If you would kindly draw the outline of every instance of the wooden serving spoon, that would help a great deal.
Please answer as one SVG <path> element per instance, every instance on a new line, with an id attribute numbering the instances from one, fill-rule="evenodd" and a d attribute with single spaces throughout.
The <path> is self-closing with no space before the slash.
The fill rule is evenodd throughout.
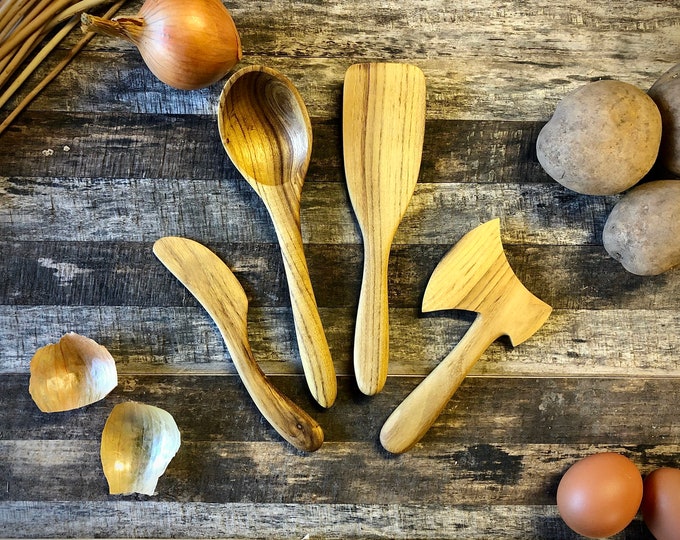
<path id="1" fill-rule="evenodd" d="M 242 287 L 227 265 L 205 246 L 190 239 L 175 237 L 165 237 L 156 241 L 153 247 L 154 254 L 187 288 L 207 311 L 217 326 L 225 342 L 233 362 L 247 391 L 262 414 L 281 436 L 298 449 L 309 452 L 317 450 L 323 442 L 323 431 L 317 422 L 271 384 L 253 357 L 247 334 L 247 320 L 248 300 Z"/>
<path id="2" fill-rule="evenodd" d="M 425 77 L 420 69 L 413 65 L 394 63 L 353 64 L 346 72 L 344 83 L 343 108 L 343 144 L 345 172 L 350 198 L 362 233 L 364 245 L 364 268 L 356 322 L 354 348 L 354 365 L 358 386 L 363 393 L 370 395 L 378 393 L 383 387 L 387 377 L 389 350 L 389 331 L 387 275 L 389 255 L 393 239 L 415 189 L 420 167 L 424 134 L 426 99 Z"/>
<path id="3" fill-rule="evenodd" d="M 311 124 L 303 101 L 298 91 L 290 81 L 275 70 L 261 66 L 250 66 L 235 73 L 227 82 L 221 94 L 219 106 L 218 125 L 223 144 L 230 159 L 263 201 L 273 222 L 282 253 L 291 301 L 299 350 L 307 383 L 314 398 L 324 407 L 329 407 L 334 403 L 337 392 L 337 382 L 334 367 L 314 295 L 304 254 L 300 225 L 300 207 L 301 193 L 311 154 L 312 140 Z"/>

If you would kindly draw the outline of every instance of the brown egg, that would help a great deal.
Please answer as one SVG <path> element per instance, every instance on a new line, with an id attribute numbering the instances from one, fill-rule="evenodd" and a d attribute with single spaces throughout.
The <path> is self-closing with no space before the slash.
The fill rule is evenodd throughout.
<path id="1" fill-rule="evenodd" d="M 644 521 L 649 529 L 657 540 L 678 540 L 680 533 L 680 469 L 665 467 L 653 471 L 645 478 L 643 499 L 641 509 Z"/>
<path id="2" fill-rule="evenodd" d="M 562 518 L 571 529 L 585 537 L 600 538 L 611 536 L 620 532 L 633 520 L 640 506 L 643 493 L 643 483 L 642 478 L 635 464 L 623 455 L 609 452 L 589 456 L 577 462 L 569 468 L 560 481 L 557 492 L 557 507 Z"/>

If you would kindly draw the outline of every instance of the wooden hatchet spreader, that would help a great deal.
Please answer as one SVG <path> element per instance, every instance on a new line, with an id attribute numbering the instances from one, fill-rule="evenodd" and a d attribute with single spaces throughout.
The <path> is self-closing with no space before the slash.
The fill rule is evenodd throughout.
<path id="1" fill-rule="evenodd" d="M 528 291 L 513 272 L 505 256 L 500 234 L 500 219 L 494 219 L 477 227 L 465 235 L 443 258 L 433 272 L 425 291 L 422 308 L 424 312 L 453 309 L 459 309 L 477 312 L 476 318 L 458 344 L 394 411 L 383 426 L 380 436 L 381 443 L 388 452 L 399 453 L 407 451 L 424 436 L 477 361 L 491 344 L 501 336 L 508 335 L 513 346 L 517 346 L 536 333 L 550 315 L 552 308 Z"/>

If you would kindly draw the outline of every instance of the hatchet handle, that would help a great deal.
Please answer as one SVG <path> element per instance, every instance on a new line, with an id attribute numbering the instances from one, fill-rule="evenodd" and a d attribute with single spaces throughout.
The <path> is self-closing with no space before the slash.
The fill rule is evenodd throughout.
<path id="1" fill-rule="evenodd" d="M 381 444 L 388 452 L 401 453 L 410 449 L 423 437 L 442 411 L 471 369 L 489 346 L 500 334 L 494 329 L 489 327 L 482 315 L 478 316 L 458 344 L 424 380 L 418 385 L 392 413 L 383 426 L 380 435 Z"/>

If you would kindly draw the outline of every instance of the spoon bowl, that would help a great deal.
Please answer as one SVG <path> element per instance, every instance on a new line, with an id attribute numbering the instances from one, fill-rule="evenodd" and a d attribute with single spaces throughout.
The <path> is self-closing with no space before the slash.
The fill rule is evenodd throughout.
<path id="1" fill-rule="evenodd" d="M 259 193 L 261 186 L 289 186 L 301 189 L 311 156 L 312 140 L 311 123 L 301 96 L 294 86 L 272 69 L 260 66 L 251 66 L 240 71 L 228 81 L 222 93 L 220 103 L 219 128 L 224 147 L 232 161 L 252 187 Z"/>
<path id="2" fill-rule="evenodd" d="M 335 371 L 313 291 L 304 254 L 300 223 L 300 203 L 302 190 L 311 155 L 312 141 L 311 123 L 303 100 L 295 86 L 285 77 L 273 69 L 261 66 L 250 66 L 237 72 L 227 81 L 220 97 L 218 117 L 218 126 L 223 145 L 231 161 L 262 200 L 271 217 L 281 250 L 290 295 L 298 346 L 307 383 L 315 400 L 324 407 L 331 407 L 338 391 Z"/>

